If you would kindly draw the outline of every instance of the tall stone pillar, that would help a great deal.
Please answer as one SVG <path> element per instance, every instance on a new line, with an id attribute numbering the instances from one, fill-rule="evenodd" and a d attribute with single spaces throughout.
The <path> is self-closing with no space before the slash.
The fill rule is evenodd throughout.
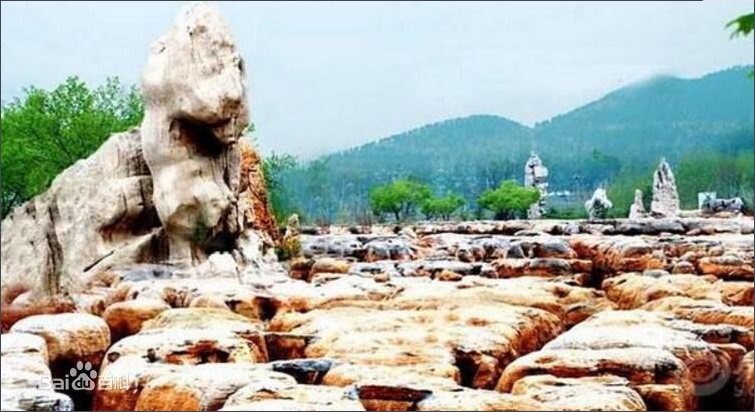
<path id="1" fill-rule="evenodd" d="M 533 219 L 539 219 L 545 212 L 545 205 L 546 207 L 545 197 L 548 191 L 548 169 L 544 166 L 542 161 L 537 154 L 533 151 L 530 156 L 525 165 L 524 178 L 524 185 L 527 187 L 532 187 L 537 189 L 540 193 L 540 200 L 537 202 L 531 205 L 528 211 L 528 218 Z"/>
<path id="2" fill-rule="evenodd" d="M 658 218 L 678 217 L 680 213 L 679 199 L 674 176 L 672 171 L 669 165 L 663 157 L 658 167 L 653 176 L 653 191 L 651 207 L 651 216 Z"/>

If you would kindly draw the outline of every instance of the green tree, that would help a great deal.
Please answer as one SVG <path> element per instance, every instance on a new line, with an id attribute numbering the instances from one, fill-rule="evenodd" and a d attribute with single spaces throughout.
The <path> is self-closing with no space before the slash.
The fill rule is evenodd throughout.
<path id="1" fill-rule="evenodd" d="M 483 208 L 493 212 L 496 219 L 508 219 L 523 216 L 531 205 L 539 200 L 540 194 L 537 189 L 519 185 L 515 180 L 507 180 L 502 182 L 499 188 L 485 191 L 480 196 L 477 201 L 478 205 Z"/>
<path id="2" fill-rule="evenodd" d="M 406 179 L 399 179 L 387 185 L 373 188 L 370 193 L 369 197 L 371 210 L 376 214 L 380 216 L 387 213 L 393 214 L 397 222 L 407 218 L 413 214 L 417 206 L 431 196 L 431 190 L 427 185 L 414 181 Z"/>
<path id="3" fill-rule="evenodd" d="M 144 111 L 142 101 L 137 89 L 133 87 L 126 87 L 116 78 L 108 78 L 104 84 L 92 90 L 77 77 L 69 77 L 65 82 L 50 91 L 32 87 L 25 89 L 23 96 L 2 106 L 2 212 L 3 218 L 15 207 L 47 189 L 55 176 L 78 160 L 90 155 L 113 133 L 125 130 L 140 123 Z"/>
<path id="4" fill-rule="evenodd" d="M 285 173 L 297 167 L 297 161 L 294 156 L 287 154 L 279 154 L 274 152 L 263 159 L 263 170 L 270 206 L 276 219 L 279 223 L 283 223 L 292 213 L 295 213 L 293 205 L 291 203 L 291 198 L 283 182 Z"/>
<path id="5" fill-rule="evenodd" d="M 464 198 L 457 194 L 449 191 L 444 197 L 436 197 L 432 196 L 428 198 L 422 203 L 421 208 L 422 213 L 429 219 L 439 217 L 444 220 L 449 220 L 453 214 L 463 206 L 464 206 L 466 202 Z"/>

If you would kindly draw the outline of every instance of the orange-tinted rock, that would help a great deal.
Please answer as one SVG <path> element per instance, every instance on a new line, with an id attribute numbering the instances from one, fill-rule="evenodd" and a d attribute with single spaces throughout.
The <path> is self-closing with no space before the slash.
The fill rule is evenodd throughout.
<path id="1" fill-rule="evenodd" d="M 320 273 L 346 273 L 349 271 L 350 263 L 332 258 L 320 258 L 315 261 L 311 269 L 310 276 Z"/>
<path id="2" fill-rule="evenodd" d="M 512 389 L 512 394 L 532 399 L 542 403 L 549 410 L 565 411 L 586 410 L 617 411 L 646 411 L 647 407 L 641 396 L 634 390 L 629 387 L 629 380 L 608 375 L 596 377 L 572 378 L 561 378 L 550 375 L 526 376 L 517 381 Z"/>
<path id="3" fill-rule="evenodd" d="M 147 411 L 158 410 L 211 411 L 221 409 L 228 398 L 240 389 L 248 385 L 267 387 L 279 385 L 295 385 L 295 381 L 289 376 L 253 365 L 243 364 L 206 364 L 194 366 L 184 366 L 174 372 L 169 372 L 149 381 L 141 391 L 134 409 Z"/>
<path id="4" fill-rule="evenodd" d="M 755 406 L 754 394 L 755 390 L 755 386 L 754 382 L 755 378 L 754 356 L 751 350 L 743 359 L 740 364 L 740 366 L 736 371 L 734 378 L 734 395 L 736 404 L 741 410 L 746 411 L 752 410 Z"/>
<path id="5" fill-rule="evenodd" d="M 282 383 L 261 383 L 252 383 L 243 387 L 230 396 L 221 411 L 361 411 L 365 410 L 355 391 L 351 389 L 336 387 L 301 385 Z"/>
<path id="6" fill-rule="evenodd" d="M 699 271 L 704 274 L 710 274 L 722 279 L 731 280 L 744 280 L 753 281 L 753 269 L 752 260 L 746 261 L 739 256 L 726 254 L 722 256 L 704 257 L 698 261 Z"/>
<path id="7" fill-rule="evenodd" d="M 150 299 L 137 299 L 113 303 L 106 309 L 102 317 L 107 323 L 112 333 L 113 339 L 117 340 L 123 337 L 132 335 L 139 332 L 144 322 L 153 318 L 164 311 L 170 309 L 170 306 L 163 301 Z"/>
<path id="8" fill-rule="evenodd" d="M 415 410 L 420 411 L 527 411 L 552 410 L 547 404 L 540 403 L 529 397 L 498 393 L 493 391 L 477 390 L 460 389 L 453 391 L 444 391 L 434 392 L 417 403 Z"/>
<path id="9" fill-rule="evenodd" d="M 606 296 L 613 301 L 622 309 L 634 309 L 652 301 L 673 296 L 689 297 L 689 298 L 721 301 L 723 298 L 721 288 L 722 282 L 717 282 L 717 278 L 710 276 L 684 275 L 669 275 L 656 277 L 635 273 L 629 273 L 608 279 L 603 282 L 602 289 L 606 292 Z"/>
<path id="10" fill-rule="evenodd" d="M 70 314 L 38 315 L 26 318 L 18 322 L 11 328 L 11 332 L 35 334 L 43 338 L 46 342 L 50 363 L 55 366 L 65 367 L 68 363 L 89 362 L 96 367 L 100 362 L 110 343 L 110 331 L 106 323 L 100 318 L 93 315 L 77 313 Z"/>
<path id="11" fill-rule="evenodd" d="M 239 201 L 248 206 L 240 208 L 245 212 L 243 218 L 246 223 L 245 227 L 249 227 L 267 234 L 274 241 L 278 241 L 280 234 L 273 214 L 269 206 L 263 169 L 261 160 L 254 147 L 243 139 L 239 142 L 240 160 Z"/>
<path id="12" fill-rule="evenodd" d="M 595 349 L 577 349 L 542 350 L 520 357 L 506 368 L 497 387 L 498 391 L 511 392 L 519 381 L 527 377 L 548 375 L 558 378 L 573 378 L 596 377 L 611 375 L 627 379 L 629 387 L 642 387 L 661 384 L 675 387 L 679 397 L 667 399 L 667 403 L 659 405 L 655 403 L 662 410 L 669 410 L 673 406 L 683 405 L 684 409 L 691 410 L 695 408 L 694 385 L 689 373 L 683 362 L 668 351 L 647 348 Z M 643 398 L 647 402 L 647 398 L 643 394 Z"/>

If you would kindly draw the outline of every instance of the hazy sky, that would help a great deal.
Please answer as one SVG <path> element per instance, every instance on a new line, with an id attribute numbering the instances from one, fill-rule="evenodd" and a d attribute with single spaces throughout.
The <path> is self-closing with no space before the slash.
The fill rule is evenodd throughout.
<path id="1" fill-rule="evenodd" d="M 290 152 L 307 157 L 358 144 L 438 120 L 478 113 L 498 114 L 530 125 L 571 109 L 630 82 L 660 73 L 693 77 L 733 65 L 753 63 L 753 37 L 730 41 L 723 24 L 740 14 L 753 11 L 753 1 L 714 1 L 710 2 L 586 3 L 519 3 L 425 2 L 421 3 L 339 2 L 308 3 L 218 2 L 230 24 L 248 68 L 252 114 L 263 149 Z M 117 75 L 130 84 L 138 81 L 150 43 L 168 28 L 182 2 L 144 2 L 138 3 L 98 2 L 2 2 L 1 91 L 3 101 L 18 95 L 25 85 L 52 87 L 74 73 L 92 84 L 99 84 L 106 76 Z"/>

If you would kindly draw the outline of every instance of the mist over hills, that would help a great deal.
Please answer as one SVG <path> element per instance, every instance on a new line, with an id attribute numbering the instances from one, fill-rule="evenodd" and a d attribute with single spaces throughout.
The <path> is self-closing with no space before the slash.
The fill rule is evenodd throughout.
<path id="1" fill-rule="evenodd" d="M 439 195 L 449 190 L 459 193 L 472 202 L 482 191 L 495 186 L 503 179 L 515 178 L 521 182 L 524 164 L 531 150 L 536 150 L 550 170 L 551 189 L 588 192 L 597 185 L 610 183 L 618 174 L 628 170 L 649 170 L 663 156 L 674 165 L 687 155 L 705 153 L 732 155 L 753 150 L 753 123 L 755 110 L 753 81 L 746 76 L 751 67 L 734 67 L 693 79 L 660 76 L 616 90 L 595 101 L 530 127 L 500 116 L 484 114 L 441 121 L 319 158 L 287 173 L 285 179 L 295 209 L 303 213 L 322 213 L 331 219 L 365 208 L 369 189 L 403 176 L 429 183 Z"/>

